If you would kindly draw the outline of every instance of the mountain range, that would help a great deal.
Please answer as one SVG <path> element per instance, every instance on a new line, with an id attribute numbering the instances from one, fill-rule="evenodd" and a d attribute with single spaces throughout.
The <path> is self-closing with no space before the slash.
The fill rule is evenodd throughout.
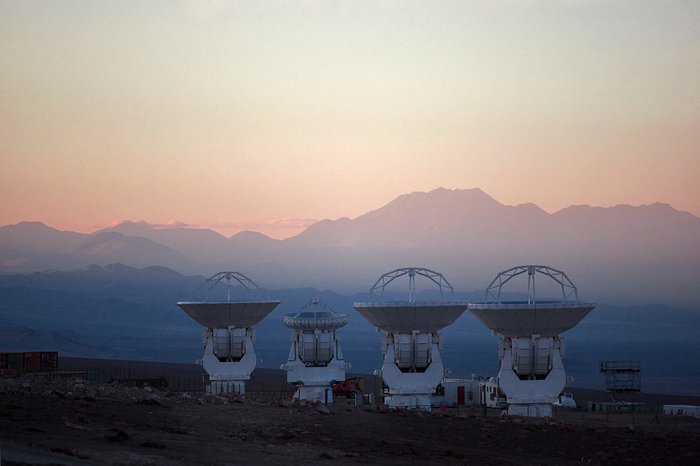
<path id="1" fill-rule="evenodd" d="M 484 290 L 498 271 L 522 264 L 544 264 L 565 271 L 579 289 L 579 297 L 619 304 L 647 304 L 664 303 L 690 309 L 700 308 L 700 287 L 696 286 L 700 270 L 700 218 L 662 203 L 638 206 L 621 205 L 610 207 L 571 206 L 551 214 L 531 203 L 514 206 L 503 205 L 479 189 L 451 190 L 442 188 L 402 195 L 384 206 L 353 219 L 321 220 L 294 237 L 278 241 L 256 232 L 241 232 L 229 238 L 211 230 L 179 227 L 161 228 L 142 222 L 127 222 L 89 234 L 59 231 L 36 221 L 0 227 L 0 273 L 24 273 L 45 270 L 71 270 L 117 262 L 133 267 L 164 266 L 185 274 L 209 275 L 225 269 L 243 272 L 265 287 L 311 287 L 348 292 L 366 291 L 382 273 L 399 267 L 421 266 L 442 272 L 458 291 Z"/>

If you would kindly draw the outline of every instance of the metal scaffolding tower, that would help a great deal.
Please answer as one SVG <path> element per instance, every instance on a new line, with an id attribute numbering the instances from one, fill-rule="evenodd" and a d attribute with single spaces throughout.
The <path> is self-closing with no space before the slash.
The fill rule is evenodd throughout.
<path id="1" fill-rule="evenodd" d="M 628 360 L 622 361 L 606 360 L 600 362 L 600 372 L 605 373 L 605 390 L 610 394 L 613 399 L 617 397 L 629 395 L 633 396 L 641 391 L 641 362 L 638 360 Z"/>

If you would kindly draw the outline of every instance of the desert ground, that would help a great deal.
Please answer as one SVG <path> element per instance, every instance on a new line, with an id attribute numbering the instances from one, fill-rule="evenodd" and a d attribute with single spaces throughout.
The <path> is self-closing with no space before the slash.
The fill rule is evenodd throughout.
<path id="1" fill-rule="evenodd" d="M 83 465 L 184 465 L 269 464 L 288 465 L 311 464 L 376 464 L 401 465 L 446 464 L 515 465 L 620 464 L 700 464 L 700 419 L 655 413 L 614 415 L 576 411 L 559 410 L 551 419 L 531 419 L 503 416 L 499 411 L 468 408 L 432 411 L 390 411 L 381 406 L 355 406 L 345 398 L 330 406 L 290 401 L 290 390 L 249 392 L 245 398 L 234 396 L 206 396 L 200 391 L 174 391 L 129 386 L 122 382 L 97 382 L 67 374 L 63 377 L 38 376 L 0 379 L 0 454 L 3 466 L 38 464 Z M 280 372 L 262 371 L 257 377 L 274 384 Z"/>

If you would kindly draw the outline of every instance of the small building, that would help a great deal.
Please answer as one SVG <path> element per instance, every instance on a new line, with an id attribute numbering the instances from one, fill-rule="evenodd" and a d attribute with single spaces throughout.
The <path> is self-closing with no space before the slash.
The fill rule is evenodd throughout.
<path id="1" fill-rule="evenodd" d="M 437 392 L 431 398 L 432 407 L 481 406 L 485 405 L 493 408 L 505 406 L 505 398 L 500 391 L 497 378 L 493 377 L 486 378 L 474 375 L 469 379 L 445 378 L 439 386 Z"/>

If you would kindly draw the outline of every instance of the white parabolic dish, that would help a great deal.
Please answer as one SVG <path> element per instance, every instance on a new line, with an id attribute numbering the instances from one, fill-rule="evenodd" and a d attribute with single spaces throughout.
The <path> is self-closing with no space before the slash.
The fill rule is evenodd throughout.
<path id="1" fill-rule="evenodd" d="M 467 302 L 421 302 L 400 301 L 396 302 L 364 302 L 354 303 L 353 307 L 367 320 L 373 325 L 389 333 L 410 333 L 415 330 L 427 333 L 435 332 L 451 324 L 464 313 L 467 307 Z"/>
<path id="2" fill-rule="evenodd" d="M 476 303 L 468 305 L 469 310 L 488 328 L 507 337 L 523 337 L 538 334 L 545 337 L 556 336 L 574 327 L 595 307 L 595 303 L 581 302 L 539 302 L 535 303 L 519 302 L 501 302 L 499 303 Z"/>
<path id="3" fill-rule="evenodd" d="M 177 305 L 186 312 L 189 316 L 202 325 L 209 328 L 225 328 L 232 326 L 239 328 L 248 328 L 254 326 L 265 318 L 281 301 L 234 301 L 232 302 L 178 302 Z"/>

